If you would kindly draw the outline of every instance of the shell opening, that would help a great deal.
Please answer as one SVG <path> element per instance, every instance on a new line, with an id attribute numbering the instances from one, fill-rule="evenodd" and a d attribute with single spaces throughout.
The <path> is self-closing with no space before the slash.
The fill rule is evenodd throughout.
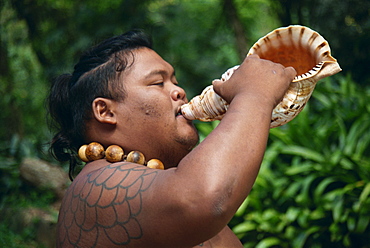
<path id="1" fill-rule="evenodd" d="M 260 50 L 256 52 L 260 57 L 260 58 L 272 61 L 276 63 L 279 63 L 286 67 L 292 66 L 297 71 L 297 75 L 301 75 L 309 71 L 316 66 L 318 62 L 314 56 L 305 48 L 300 45 L 298 46 L 288 46 L 283 44 L 278 47 L 271 47 L 266 51 L 262 51 Z"/>
<path id="2" fill-rule="evenodd" d="M 307 72 L 313 73 L 312 69 L 319 65 L 322 62 L 336 62 L 336 60 L 330 56 L 330 48 L 326 40 L 316 32 L 306 27 L 295 25 L 284 28 L 280 28 L 271 32 L 256 42 L 255 44 L 250 50 L 248 54 L 256 54 L 260 56 L 260 58 L 272 61 L 276 63 L 279 63 L 286 67 L 291 66 L 296 70 L 298 76 L 305 77 Z"/>

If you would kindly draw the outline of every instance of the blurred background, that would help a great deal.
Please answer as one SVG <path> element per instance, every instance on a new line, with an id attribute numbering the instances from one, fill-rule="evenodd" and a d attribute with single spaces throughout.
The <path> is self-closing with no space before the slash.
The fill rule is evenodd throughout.
<path id="1" fill-rule="evenodd" d="M 251 193 L 230 222 L 230 226 L 246 247 L 370 247 L 370 34 L 370 0 L 364 0 L 181 0 L 90 0 L 84 1 L 62 0 L 0 0 L 0 92 L 1 120 L 0 135 L 0 247 L 54 247 L 55 229 L 60 199 L 69 183 L 66 164 L 57 164 L 48 153 L 48 144 L 53 132 L 47 126 L 45 99 L 52 81 L 59 74 L 72 72 L 74 65 L 84 50 L 104 39 L 137 28 L 143 29 L 152 36 L 155 50 L 175 67 L 178 81 L 186 90 L 190 99 L 229 68 L 240 63 L 253 43 L 266 34 L 276 28 L 293 24 L 305 25 L 320 33 L 330 44 L 333 54 L 344 71 L 334 76 L 321 80 L 304 110 L 297 118 L 282 127 L 271 129 L 269 142 L 261 172 Z M 204 123 L 196 122 L 202 139 L 216 126 L 218 122 Z"/>

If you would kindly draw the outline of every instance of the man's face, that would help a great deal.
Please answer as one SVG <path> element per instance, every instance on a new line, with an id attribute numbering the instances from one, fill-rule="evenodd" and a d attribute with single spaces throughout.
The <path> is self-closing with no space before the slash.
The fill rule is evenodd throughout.
<path id="1" fill-rule="evenodd" d="M 122 140 L 122 145 L 128 149 L 133 149 L 142 151 L 147 159 L 158 158 L 164 162 L 166 167 L 176 166 L 179 161 L 198 143 L 198 134 L 193 124 L 184 118 L 180 113 L 180 106 L 187 102 L 185 91 L 177 85 L 173 67 L 152 50 L 147 48 L 141 48 L 134 51 L 134 63 L 123 72 L 121 77 L 126 93 L 126 97 L 123 102 L 119 104 L 119 121 L 116 125 L 124 135 L 126 140 Z"/>

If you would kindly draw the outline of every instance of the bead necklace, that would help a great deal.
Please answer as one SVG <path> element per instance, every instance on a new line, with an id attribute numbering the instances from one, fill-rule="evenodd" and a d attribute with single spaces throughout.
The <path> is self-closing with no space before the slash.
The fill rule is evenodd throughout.
<path id="1" fill-rule="evenodd" d="M 145 165 L 150 168 L 157 169 L 164 169 L 164 165 L 160 160 L 156 159 L 152 159 L 145 163 L 145 157 L 142 152 L 136 151 L 131 151 L 129 154 L 125 155 L 123 150 L 120 146 L 116 145 L 111 145 L 105 150 L 101 144 L 97 142 L 91 142 L 90 144 L 81 146 L 78 151 L 78 155 L 81 160 L 85 162 L 89 162 L 105 158 L 107 161 L 112 163 L 117 162 L 124 161 L 141 164 L 141 165 Z"/>

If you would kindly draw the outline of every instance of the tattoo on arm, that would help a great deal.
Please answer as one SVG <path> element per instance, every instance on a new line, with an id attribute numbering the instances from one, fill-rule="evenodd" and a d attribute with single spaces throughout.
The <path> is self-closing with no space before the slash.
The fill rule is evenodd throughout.
<path id="1" fill-rule="evenodd" d="M 115 163 L 107 166 L 98 171 L 89 174 L 85 177 L 77 178 L 67 191 L 59 214 L 58 231 L 58 247 L 95 247 L 98 245 L 106 245 L 110 247 L 129 244 L 131 240 L 141 238 L 143 234 L 141 226 L 137 218 L 140 214 L 142 210 L 142 194 L 150 187 L 158 172 L 142 166 L 132 167 L 125 163 Z"/>

